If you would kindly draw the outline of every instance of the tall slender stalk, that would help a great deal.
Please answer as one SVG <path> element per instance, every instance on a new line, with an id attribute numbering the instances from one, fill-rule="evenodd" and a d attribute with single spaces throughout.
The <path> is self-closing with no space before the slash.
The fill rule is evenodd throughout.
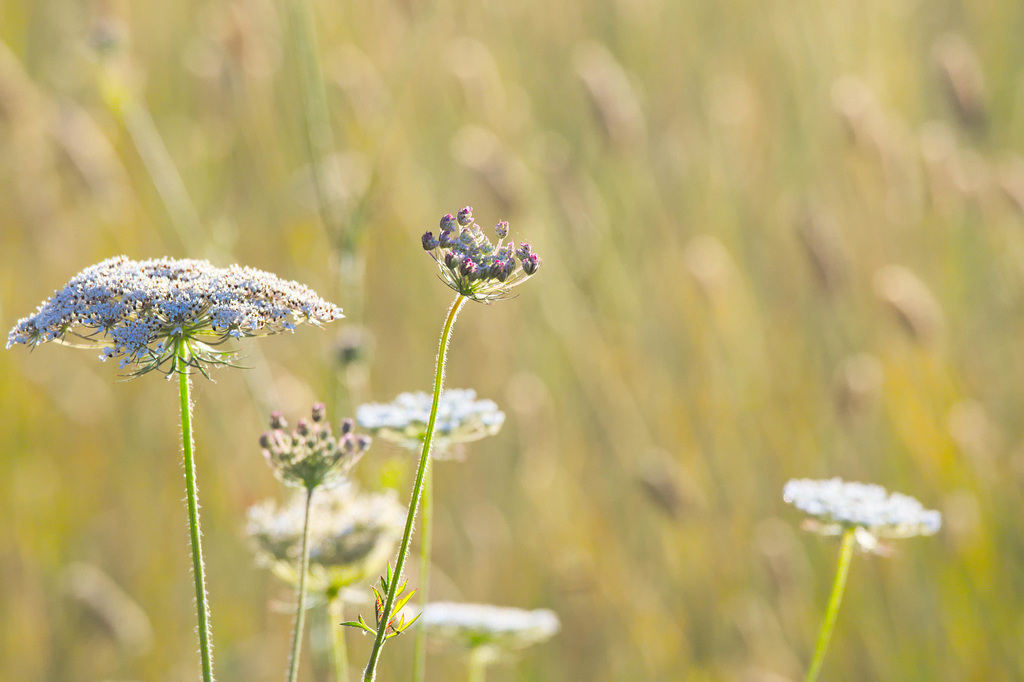
<path id="1" fill-rule="evenodd" d="M 814 682 L 819 675 L 827 648 L 834 628 L 848 575 L 855 543 L 855 528 L 850 528 L 844 531 L 837 569 L 829 602 L 819 635 L 815 652 L 810 668 L 805 679 L 806 682 Z"/>
<path id="2" fill-rule="evenodd" d="M 420 613 L 424 612 L 428 599 L 429 577 L 431 556 L 433 521 L 433 470 L 428 468 L 425 475 L 424 490 L 422 500 L 422 516 L 420 538 L 418 602 Z M 426 630 L 421 627 L 416 629 L 413 675 L 413 682 L 423 682 L 425 678 L 426 658 Z"/>
<path id="3" fill-rule="evenodd" d="M 199 515 L 197 501 L 196 478 L 192 429 L 192 407 L 190 393 L 190 375 L 182 368 L 178 370 L 180 402 L 182 442 L 192 557 L 202 672 L 204 682 L 213 682 L 211 638 L 209 619 L 209 608 L 206 590 L 204 568 L 200 539 Z M 179 358 L 185 351 L 183 346 L 179 346 Z"/>
<path id="4" fill-rule="evenodd" d="M 288 678 L 288 682 L 293 682 L 297 679 L 306 606 L 306 584 L 309 567 L 309 525 L 311 504 L 315 488 L 306 488 L 306 495 L 301 550 L 299 581 L 297 589 L 297 599 L 296 614 L 292 640 Z"/>
<path id="5" fill-rule="evenodd" d="M 440 396 L 443 386 L 447 350 L 454 322 L 463 305 L 468 299 L 459 293 L 450 308 L 441 335 L 436 363 L 433 399 L 406 523 L 394 570 L 381 616 L 378 623 L 376 636 L 369 660 L 364 672 L 364 681 L 368 682 L 374 680 L 379 657 L 386 635 L 398 589 L 402 582 L 403 569 L 409 546 L 416 514 L 422 495 L 432 442 Z"/>
<path id="6" fill-rule="evenodd" d="M 339 626 L 343 618 L 343 602 L 340 593 L 329 598 L 327 607 L 328 617 L 328 625 L 332 634 L 332 657 L 335 673 L 335 682 L 348 682 L 348 658 L 345 637 L 345 628 Z"/>
<path id="7" fill-rule="evenodd" d="M 332 195 L 329 185 L 331 179 L 325 175 L 324 161 L 333 150 L 333 140 L 325 85 L 318 59 L 319 53 L 311 7 L 308 0 L 292 0 L 289 4 L 288 25 L 291 42 L 297 63 L 297 79 L 302 109 L 304 141 L 310 166 L 310 174 L 318 211 L 327 233 L 333 239 L 337 239 L 343 228 L 343 217 L 336 195 Z"/>
<path id="8" fill-rule="evenodd" d="M 487 664 L 489 659 L 488 654 L 484 647 L 475 647 L 470 651 L 467 661 L 467 682 L 485 682 Z"/>

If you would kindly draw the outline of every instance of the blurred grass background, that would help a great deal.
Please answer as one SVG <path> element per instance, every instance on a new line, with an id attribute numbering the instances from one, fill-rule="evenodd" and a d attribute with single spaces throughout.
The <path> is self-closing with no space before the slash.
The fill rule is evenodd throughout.
<path id="1" fill-rule="evenodd" d="M 474 445 L 465 464 L 439 465 L 432 597 L 556 610 L 562 634 L 491 674 L 497 680 L 783 680 L 803 677 L 827 598 L 838 546 L 799 531 L 799 515 L 780 500 L 787 478 L 841 476 L 912 494 L 945 516 L 939 537 L 900 543 L 889 558 L 857 556 L 823 677 L 830 680 L 1024 680 L 1024 389 L 1024 4 L 997 0 L 786 2 L 525 2 L 222 0 L 163 3 L 4 0 L 0 18 L 0 324 L 6 330 L 79 270 L 112 255 L 193 257 L 251 265 L 308 283 L 350 315 L 343 323 L 243 345 L 253 371 L 221 371 L 196 386 L 198 469 L 219 679 L 278 680 L 286 666 L 290 592 L 254 564 L 244 533 L 244 509 L 281 491 L 259 456 L 257 441 L 270 408 L 298 417 L 318 398 L 347 415 L 358 401 L 429 388 L 440 324 L 450 298 L 418 242 L 442 214 L 471 203 L 482 226 L 504 219 L 546 259 L 540 274 L 509 303 L 467 306 L 456 327 L 447 382 L 498 400 L 510 417 L 501 435 Z M 190 680 L 198 669 L 174 388 L 153 375 L 124 384 L 89 352 L 46 346 L 0 352 L 0 669 L 9 680 Z M 364 459 L 359 475 L 367 488 L 395 485 L 407 496 L 412 460 L 380 446 Z M 374 339 L 365 377 L 348 391 L 337 380 L 337 345 L 359 325 Z M 322 74 L 325 120 L 303 94 L 301 49 L 310 49 Z M 385 650 L 382 680 L 409 677 L 411 636 Z M 460 663 L 432 655 L 430 679 L 459 679 Z M 317 44 L 293 39 L 305 7 L 311 12 Z M 369 640 L 349 634 L 353 664 L 365 661 Z M 303 679 L 329 679 L 310 662 Z"/>

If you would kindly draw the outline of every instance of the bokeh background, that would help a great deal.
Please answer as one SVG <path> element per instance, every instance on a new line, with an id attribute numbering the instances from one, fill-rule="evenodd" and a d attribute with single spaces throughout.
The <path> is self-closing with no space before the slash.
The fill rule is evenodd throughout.
<path id="1" fill-rule="evenodd" d="M 289 589 L 254 564 L 244 532 L 246 507 L 283 492 L 263 462 L 256 442 L 271 408 L 295 418 L 323 398 L 335 414 L 351 414 L 357 402 L 430 387 L 438 333 L 451 297 L 418 242 L 442 214 L 471 203 L 482 226 L 504 219 L 545 258 L 541 273 L 508 302 L 468 306 L 457 322 L 447 382 L 497 400 L 509 416 L 502 434 L 471 446 L 466 462 L 439 464 L 432 597 L 556 610 L 564 627 L 555 639 L 492 671 L 495 680 L 789 680 L 803 677 L 828 595 L 838 544 L 800 531 L 800 515 L 780 499 L 787 478 L 843 476 L 906 492 L 945 515 L 939 536 L 900 542 L 888 557 L 857 555 L 823 677 L 830 680 L 1024 680 L 1024 159 L 1024 3 L 946 0 L 513 2 L 264 0 L 115 1 L 5 0 L 0 8 L 0 327 L 7 330 L 79 270 L 112 255 L 192 257 L 251 265 L 308 283 L 349 314 L 343 323 L 243 344 L 249 371 L 223 370 L 196 385 L 198 468 L 219 679 L 257 681 L 284 675 L 291 618 Z M 18 347 L 0 353 L 0 665 L 4 680 L 192 680 L 198 672 L 174 386 L 153 375 L 125 383 L 91 351 Z M 413 463 L 381 444 L 359 466 L 362 485 L 408 492 Z M 381 679 L 408 679 L 412 641 L 408 636 L 386 648 Z M 430 680 L 460 679 L 463 664 L 439 653 L 430 658 Z M 338 350 L 356 343 L 363 361 L 340 373 Z M 330 680 L 307 648 L 303 680 Z M 349 633 L 353 665 L 365 660 L 369 639 Z"/>

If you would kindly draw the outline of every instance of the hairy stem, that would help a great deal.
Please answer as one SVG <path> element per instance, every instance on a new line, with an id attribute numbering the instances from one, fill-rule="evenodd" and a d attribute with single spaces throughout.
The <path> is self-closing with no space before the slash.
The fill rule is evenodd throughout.
<path id="1" fill-rule="evenodd" d="M 423 486 L 431 448 L 440 395 L 443 385 L 447 349 L 455 319 L 464 304 L 468 299 L 460 294 L 456 298 L 449 310 L 441 335 L 436 363 L 433 399 L 418 468 L 408 512 L 404 533 L 397 557 L 394 571 L 368 663 L 364 671 L 364 681 L 368 682 L 374 680 L 381 650 L 385 640 L 398 588 L 402 582 L 403 570 L 408 551 L 414 523 L 423 490 Z"/>
<path id="2" fill-rule="evenodd" d="M 419 575 L 418 598 L 419 612 L 423 613 L 427 603 L 428 595 L 433 525 L 433 470 L 428 468 L 425 475 L 424 489 L 422 499 L 422 518 L 420 536 Z M 426 630 L 421 627 L 416 629 L 413 675 L 413 682 L 421 682 L 425 681 L 426 655 Z"/>
<path id="3" fill-rule="evenodd" d="M 855 542 L 855 529 L 851 528 L 844 531 L 838 564 L 831 594 L 811 665 L 806 677 L 806 682 L 814 682 L 818 677 L 837 617 L 838 612 L 847 579 Z"/>
<path id="4" fill-rule="evenodd" d="M 294 682 L 297 678 L 301 648 L 301 643 L 304 623 L 306 595 L 306 583 L 309 566 L 309 531 L 310 511 L 314 488 L 307 488 L 306 493 L 299 573 L 299 581 L 297 589 L 297 599 L 296 614 L 292 640 L 288 678 L 288 682 Z"/>
<path id="5" fill-rule="evenodd" d="M 182 436 L 187 504 L 189 520 L 198 627 L 203 678 L 204 682 L 213 682 L 211 639 L 209 619 L 209 608 L 206 590 L 204 567 L 200 538 L 199 516 L 197 499 L 193 436 L 191 420 L 192 416 L 190 390 L 190 378 L 185 367 L 180 367 L 178 371 Z"/>

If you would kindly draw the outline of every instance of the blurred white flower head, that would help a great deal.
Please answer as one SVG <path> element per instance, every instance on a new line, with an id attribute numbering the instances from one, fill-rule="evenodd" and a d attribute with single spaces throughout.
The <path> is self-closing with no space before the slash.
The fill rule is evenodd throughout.
<path id="1" fill-rule="evenodd" d="M 861 548 L 867 551 L 874 551 L 879 540 L 931 535 L 937 533 L 941 526 L 941 515 L 938 511 L 928 510 L 915 498 L 899 493 L 889 493 L 879 485 L 844 481 L 839 478 L 824 480 L 792 479 L 784 486 L 783 499 L 813 517 L 805 525 L 814 532 L 824 535 L 840 535 L 845 529 L 854 528 L 857 532 L 856 538 Z"/>
<path id="2" fill-rule="evenodd" d="M 418 621 L 419 627 L 425 628 L 429 636 L 448 645 L 482 654 L 488 659 L 493 660 L 548 640 L 560 630 L 560 621 L 554 612 L 547 609 L 527 610 L 483 604 L 444 602 L 428 603 Z"/>
<path id="3" fill-rule="evenodd" d="M 434 459 L 450 459 L 459 457 L 458 446 L 496 434 L 504 423 L 505 415 L 491 399 L 478 399 L 473 389 L 446 389 L 440 395 L 432 445 Z M 415 451 L 422 447 L 430 415 L 432 395 L 421 392 L 399 394 L 391 403 L 369 403 L 357 408 L 356 421 L 362 427 L 382 439 Z"/>
<path id="4" fill-rule="evenodd" d="M 310 518 L 310 574 L 313 590 L 321 592 L 336 591 L 372 576 L 379 572 L 396 549 L 405 519 L 405 511 L 394 492 L 380 493 L 361 493 L 351 481 L 337 486 L 318 490 L 313 499 Z M 303 526 L 305 494 L 300 492 L 282 506 L 270 500 L 253 505 L 248 511 L 247 532 L 254 542 L 259 562 L 268 567 L 280 578 L 290 583 L 296 582 Z"/>

